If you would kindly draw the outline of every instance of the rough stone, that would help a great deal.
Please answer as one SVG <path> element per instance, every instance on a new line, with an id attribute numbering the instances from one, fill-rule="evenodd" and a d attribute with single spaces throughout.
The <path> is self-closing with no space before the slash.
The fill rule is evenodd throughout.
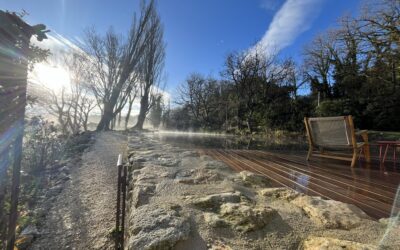
<path id="1" fill-rule="evenodd" d="M 263 228 L 265 226 L 276 216 L 278 215 L 277 211 L 269 207 L 264 206 L 254 207 L 247 204 L 241 203 L 226 203 L 221 205 L 220 212 L 221 217 L 237 231 L 246 232 L 252 231 Z"/>
<path id="2" fill-rule="evenodd" d="M 241 171 L 239 174 L 240 177 L 246 186 L 252 186 L 266 187 L 270 184 L 268 180 L 264 177 L 248 171 Z"/>
<path id="3" fill-rule="evenodd" d="M 227 193 L 213 194 L 205 197 L 194 199 L 191 203 L 197 207 L 201 208 L 202 209 L 209 209 L 213 210 L 218 209 L 221 204 L 229 202 L 230 203 L 239 203 L 241 200 L 241 194 L 238 192 L 229 192 Z"/>
<path id="4" fill-rule="evenodd" d="M 46 194 L 47 197 L 52 197 L 57 195 L 61 192 L 63 188 L 62 185 L 57 185 L 53 187 L 48 190 Z"/>
<path id="5" fill-rule="evenodd" d="M 153 194 L 156 187 L 154 184 L 148 183 L 150 184 L 144 184 L 136 185 L 133 191 L 132 198 L 132 203 L 135 208 L 136 208 L 143 205 L 148 204 L 149 200 L 149 199 Z"/>
<path id="6" fill-rule="evenodd" d="M 212 213 L 206 212 L 208 213 L 204 213 L 203 217 L 204 217 L 205 222 L 212 227 L 223 227 L 227 226 L 227 223 L 222 219 L 217 215 L 219 214 Z"/>
<path id="7" fill-rule="evenodd" d="M 35 225 L 28 225 L 27 227 L 22 230 L 21 235 L 21 236 L 24 235 L 31 235 L 35 237 L 41 236 L 40 235 Z"/>
<path id="8" fill-rule="evenodd" d="M 205 169 L 198 169 L 194 170 L 191 170 L 189 174 L 187 173 L 180 174 L 185 176 L 176 176 L 176 182 L 186 184 L 200 184 L 209 183 L 213 182 L 218 181 L 221 179 L 219 174 L 216 172 Z"/>
<path id="9" fill-rule="evenodd" d="M 293 190 L 285 188 L 266 188 L 258 191 L 258 194 L 262 196 L 275 198 L 280 199 L 288 200 L 289 201 L 294 199 L 301 195 L 301 194 Z"/>
<path id="10" fill-rule="evenodd" d="M 62 172 L 66 174 L 69 174 L 70 172 L 70 167 L 66 166 L 64 166 L 59 170 Z"/>
<path id="11" fill-rule="evenodd" d="M 291 202 L 297 206 L 302 208 L 303 210 L 312 220 L 326 228 L 337 229 L 351 229 L 359 226 L 363 219 L 369 219 L 369 217 L 360 209 L 352 204 L 348 204 L 333 200 L 325 200 L 320 197 L 302 196 L 295 199 Z"/>
<path id="12" fill-rule="evenodd" d="M 61 172 L 58 178 L 59 180 L 66 181 L 70 179 L 70 176 L 65 172 Z"/>
<path id="13" fill-rule="evenodd" d="M 232 250 L 232 248 L 224 243 L 219 241 L 216 241 L 209 245 L 208 249 L 211 250 Z"/>
<path id="14" fill-rule="evenodd" d="M 130 235 L 128 243 L 128 249 L 171 249 L 179 241 L 187 239 L 190 232 L 190 225 L 187 217 L 181 216 L 177 210 L 170 207 L 159 207 L 148 205 L 144 205 L 135 210 L 130 219 L 131 222 Z"/>
<path id="15" fill-rule="evenodd" d="M 379 222 L 385 225 L 389 225 L 400 228 L 400 218 L 398 217 L 389 217 L 387 218 L 383 218 L 379 219 Z"/>
<path id="16" fill-rule="evenodd" d="M 377 250 L 380 249 L 376 246 L 371 245 L 367 244 L 364 244 L 352 241 L 343 240 L 325 237 L 317 237 L 311 236 L 309 237 L 303 241 L 302 246 L 303 247 L 299 249 L 308 250 L 339 250 L 343 249 L 350 250 Z"/>

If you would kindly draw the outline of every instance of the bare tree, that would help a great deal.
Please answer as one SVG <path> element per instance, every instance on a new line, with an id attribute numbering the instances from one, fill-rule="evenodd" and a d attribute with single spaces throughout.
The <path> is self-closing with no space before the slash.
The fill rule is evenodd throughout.
<path id="1" fill-rule="evenodd" d="M 143 125 L 146 117 L 157 95 L 156 93 L 159 89 L 160 80 L 164 66 L 165 50 L 165 44 L 163 40 L 163 27 L 159 16 L 155 8 L 152 8 L 149 18 L 148 28 L 146 31 L 149 37 L 147 41 L 146 47 L 144 50 L 143 58 L 140 70 L 141 78 L 139 85 L 140 101 L 140 109 L 137 122 L 133 129 L 143 129 Z"/>
<path id="2" fill-rule="evenodd" d="M 177 103 L 181 105 L 188 105 L 194 117 L 198 121 L 206 127 L 210 127 L 213 121 L 212 116 L 214 116 L 216 111 L 220 105 L 220 86 L 217 80 L 210 77 L 206 78 L 199 74 L 194 73 L 189 76 L 184 83 L 178 88 L 180 99 Z"/>
<path id="3" fill-rule="evenodd" d="M 252 132 L 253 116 L 260 103 L 262 102 L 260 92 L 263 91 L 263 84 L 267 82 L 267 69 L 273 65 L 274 57 L 270 57 L 261 51 L 256 49 L 250 53 L 245 52 L 239 53 L 232 53 L 228 55 L 225 64 L 225 69 L 222 74 L 230 81 L 234 84 L 236 92 L 238 104 L 237 115 L 239 123 L 238 125 L 240 129 L 242 126 L 241 122 L 244 121 L 250 132 Z"/>
<path id="4" fill-rule="evenodd" d="M 85 57 L 78 53 L 74 53 L 70 56 L 64 56 L 64 63 L 69 72 L 71 84 L 67 87 L 63 87 L 60 91 L 50 89 L 46 89 L 46 96 L 39 99 L 44 103 L 50 113 L 56 117 L 63 134 L 76 134 L 83 130 L 86 131 L 90 112 L 96 107 L 95 99 L 92 97 L 85 78 L 86 71 L 85 64 L 86 66 Z"/>
<path id="5" fill-rule="evenodd" d="M 128 129 L 128 125 L 130 118 L 131 113 L 133 104 L 137 96 L 138 92 L 135 88 L 133 91 L 131 91 L 128 97 L 128 108 L 127 113 L 125 118 L 125 122 L 124 126 L 125 130 Z"/>
<path id="6" fill-rule="evenodd" d="M 305 72 L 305 78 L 307 78 L 311 84 L 311 89 L 314 93 L 318 93 L 322 94 L 325 99 L 331 97 L 331 85 L 330 80 L 332 68 L 332 63 L 330 51 L 328 47 L 332 42 L 327 35 L 320 35 L 315 38 L 311 45 L 306 47 L 304 52 L 305 58 L 304 62 Z"/>
<path id="7" fill-rule="evenodd" d="M 134 18 L 128 37 L 125 41 L 111 29 L 107 32 L 105 36 L 101 36 L 92 29 L 86 32 L 86 42 L 87 46 L 83 49 L 87 56 L 88 61 L 90 65 L 90 73 L 88 77 L 91 88 L 101 109 L 102 115 L 96 130 L 109 130 L 111 122 L 121 111 L 126 103 L 131 91 L 133 91 L 140 71 L 141 62 L 145 51 L 150 46 L 152 38 L 153 17 L 155 12 L 155 5 L 154 0 L 150 0 L 148 4 L 142 3 L 140 16 L 138 19 Z"/>

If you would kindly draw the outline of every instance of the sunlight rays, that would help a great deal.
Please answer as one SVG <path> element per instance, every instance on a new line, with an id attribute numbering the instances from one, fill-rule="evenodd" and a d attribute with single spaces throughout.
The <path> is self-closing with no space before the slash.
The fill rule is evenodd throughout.
<path id="1" fill-rule="evenodd" d="M 41 63 L 36 65 L 31 75 L 30 76 L 30 80 L 34 83 L 40 85 L 49 89 L 56 92 L 60 91 L 63 88 L 69 88 L 71 80 L 69 72 L 61 66 L 53 66 L 47 63 Z"/>

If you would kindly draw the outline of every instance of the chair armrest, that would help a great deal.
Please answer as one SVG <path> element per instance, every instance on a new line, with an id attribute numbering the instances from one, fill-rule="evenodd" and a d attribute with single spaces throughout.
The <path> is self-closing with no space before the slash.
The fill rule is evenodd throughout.
<path id="1" fill-rule="evenodd" d="M 355 135 L 361 136 L 366 144 L 367 142 L 368 144 L 368 130 L 362 130 L 355 132 Z"/>
<path id="2" fill-rule="evenodd" d="M 368 132 L 368 130 L 358 130 L 360 131 L 356 131 L 355 134 L 358 135 L 367 134 Z"/>

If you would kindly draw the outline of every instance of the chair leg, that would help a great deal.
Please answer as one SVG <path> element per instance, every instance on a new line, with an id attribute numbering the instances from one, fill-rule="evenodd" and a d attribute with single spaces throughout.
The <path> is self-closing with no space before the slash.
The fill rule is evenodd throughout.
<path id="1" fill-rule="evenodd" d="M 354 149 L 353 154 L 351 165 L 352 169 L 354 167 L 357 159 L 358 154 L 356 149 L 355 151 Z"/>
<path id="2" fill-rule="evenodd" d="M 369 163 L 371 162 L 370 151 L 370 149 L 369 144 L 365 144 L 363 148 L 363 151 L 366 162 Z"/>
<path id="3" fill-rule="evenodd" d="M 309 159 L 312 155 L 313 148 L 311 146 L 308 151 L 307 157 L 306 160 L 309 161 Z"/>

